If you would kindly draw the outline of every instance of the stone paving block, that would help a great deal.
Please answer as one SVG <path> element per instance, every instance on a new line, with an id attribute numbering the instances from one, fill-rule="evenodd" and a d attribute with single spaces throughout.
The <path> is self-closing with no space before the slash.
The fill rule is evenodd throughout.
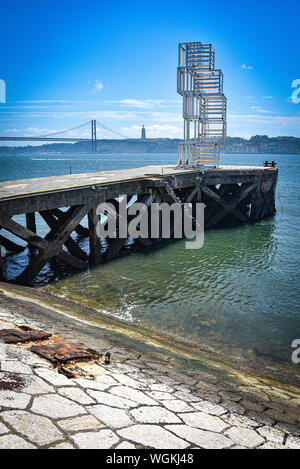
<path id="1" fill-rule="evenodd" d="M 294 436 L 300 436 L 300 426 L 296 426 L 287 424 L 288 423 L 277 422 L 275 426 L 275 428 L 276 428 L 284 432 L 285 433 L 290 433 Z"/>
<path id="2" fill-rule="evenodd" d="M 232 414 L 227 414 L 222 416 L 222 419 L 227 423 L 232 426 L 236 426 L 246 428 L 255 428 L 261 425 L 258 422 L 243 415 L 235 415 L 231 413 Z"/>
<path id="3" fill-rule="evenodd" d="M 87 393 L 93 397 L 96 401 L 97 403 L 106 405 L 119 408 L 122 409 L 127 409 L 132 408 L 137 406 L 137 403 L 125 398 L 111 394 L 108 392 L 104 392 L 93 390 L 87 390 Z"/>
<path id="4" fill-rule="evenodd" d="M 201 401 L 199 402 L 190 404 L 197 410 L 202 411 L 215 416 L 220 416 L 226 413 L 227 413 L 227 409 L 217 404 L 212 403 L 208 401 Z"/>
<path id="5" fill-rule="evenodd" d="M 55 441 L 63 439 L 63 436 L 48 418 L 32 414 L 26 411 L 21 411 L 13 410 L 11 411 L 6 411 L 1 413 L 1 416 L 5 422 L 6 422 L 11 426 L 19 433 L 23 435 L 32 442 L 42 446 L 52 443 Z"/>
<path id="6" fill-rule="evenodd" d="M 242 397 L 242 395 L 238 393 L 234 392 L 226 391 L 222 391 L 222 390 L 217 393 L 225 400 L 227 400 L 237 402 L 241 401 Z"/>
<path id="7" fill-rule="evenodd" d="M 300 438 L 290 435 L 287 438 L 286 443 L 285 443 L 288 448 L 293 449 L 300 449 Z"/>
<path id="8" fill-rule="evenodd" d="M 197 397 L 197 399 L 194 399 L 193 402 L 195 402 L 203 400 L 208 400 L 213 403 L 217 403 L 216 404 L 220 403 L 222 399 L 221 398 L 218 394 L 209 392 L 204 390 L 197 389 L 197 395 L 193 397 Z"/>
<path id="9" fill-rule="evenodd" d="M 35 397 L 31 408 L 32 412 L 56 419 L 62 419 L 67 417 L 71 417 L 86 413 L 84 407 L 73 402 L 68 399 L 58 395 L 52 394 Z"/>
<path id="10" fill-rule="evenodd" d="M 233 427 L 231 428 L 225 432 L 225 435 L 229 437 L 233 442 L 239 445 L 245 446 L 248 448 L 254 448 L 265 442 L 265 439 L 260 436 L 257 432 L 252 429 L 248 428 L 243 428 Z"/>
<path id="11" fill-rule="evenodd" d="M 198 428 L 215 432 L 222 432 L 229 425 L 218 417 L 207 414 L 203 412 L 194 412 L 192 413 L 187 413 L 179 414 L 180 418 L 184 421 L 184 423 L 190 426 Z"/>
<path id="12" fill-rule="evenodd" d="M 115 365 L 115 369 L 119 372 L 126 373 L 132 373 L 134 374 L 140 370 L 137 367 L 123 363 L 118 363 Z"/>
<path id="13" fill-rule="evenodd" d="M 160 404 L 164 405 L 166 408 L 174 412 L 192 412 L 195 410 L 185 402 L 182 400 L 175 399 L 173 400 L 166 400 L 160 401 Z"/>
<path id="14" fill-rule="evenodd" d="M 167 425 L 165 428 L 173 432 L 180 437 L 199 447 L 207 449 L 219 449 L 228 448 L 232 446 L 233 442 L 228 438 L 224 435 L 191 427 L 187 425 Z"/>
<path id="15" fill-rule="evenodd" d="M 170 377 L 166 375 L 162 375 L 151 373 L 152 374 L 148 377 L 152 377 L 156 379 L 154 380 L 161 382 L 162 384 L 166 384 L 170 386 L 175 386 L 173 385 L 178 384 L 175 380 Z"/>
<path id="16" fill-rule="evenodd" d="M 74 447 L 71 444 L 66 442 L 61 442 L 63 443 L 60 443 L 50 448 L 51 449 L 59 449 L 57 450 L 62 449 L 62 450 L 69 449 L 73 449 L 74 451 Z"/>
<path id="17" fill-rule="evenodd" d="M 22 374 L 32 374 L 32 372 L 31 368 L 27 365 L 17 361 L 1 361 L 1 371 L 13 373 Z"/>
<path id="18" fill-rule="evenodd" d="M 92 415 L 85 415 L 77 417 L 61 420 L 57 423 L 61 428 L 67 432 L 77 432 L 85 430 L 89 430 L 96 429 L 104 427 L 104 425 Z"/>
<path id="19" fill-rule="evenodd" d="M 276 443 L 281 444 L 283 443 L 285 434 L 281 431 L 272 427 L 268 426 L 264 426 L 257 429 L 257 432 L 268 441 Z"/>
<path id="20" fill-rule="evenodd" d="M 111 430 L 104 429 L 97 432 L 92 432 L 78 433 L 70 437 L 80 449 L 108 449 L 117 443 L 119 439 Z"/>
<path id="21" fill-rule="evenodd" d="M 240 404 L 235 402 L 235 401 L 222 400 L 221 405 L 229 411 L 240 415 L 244 415 L 246 413 L 246 409 Z"/>
<path id="22" fill-rule="evenodd" d="M 87 410 L 91 413 L 107 426 L 112 428 L 116 428 L 118 429 L 123 427 L 128 426 L 134 423 L 123 409 L 118 409 L 104 405 L 96 405 L 87 407 Z"/>
<path id="23" fill-rule="evenodd" d="M 49 368 L 49 363 L 47 360 L 37 356 L 38 355 L 30 354 L 30 352 L 25 349 L 22 349 L 28 353 L 24 354 L 21 355 L 20 359 L 21 362 L 34 367 L 35 368 L 43 367 L 48 368 Z"/>
<path id="24" fill-rule="evenodd" d="M 5 425 L 0 422 L 0 435 L 2 435 L 9 432 L 9 430 Z"/>
<path id="25" fill-rule="evenodd" d="M 245 447 L 240 445 L 235 445 L 229 448 L 232 450 L 237 449 L 239 449 L 247 450 L 249 449 Z"/>
<path id="26" fill-rule="evenodd" d="M 4 391 L 0 390 L 0 407 L 9 408 L 21 409 L 25 409 L 26 408 L 30 401 L 30 395 L 24 393 L 11 391 Z"/>
<path id="27" fill-rule="evenodd" d="M 265 406 L 259 403 L 248 400 L 244 400 L 244 399 L 239 403 L 246 409 L 252 411 L 258 412 L 262 412 L 265 408 Z"/>
<path id="28" fill-rule="evenodd" d="M 106 384 L 99 381 L 86 379 L 82 378 L 78 378 L 80 379 L 75 379 L 74 382 L 85 389 L 91 389 L 100 391 L 104 391 L 113 385 L 110 383 L 106 383 Z M 114 380 L 113 384 L 117 384 L 118 383 Z"/>
<path id="29" fill-rule="evenodd" d="M 99 372 L 95 377 L 96 382 L 98 382 L 104 384 L 108 384 L 112 385 L 116 383 L 116 381 L 111 374 L 112 373 L 108 373 L 105 368 L 99 366 L 98 369 L 100 370 Z M 101 370 L 101 374 L 100 372 Z"/>
<path id="30" fill-rule="evenodd" d="M 269 450 L 276 449 L 288 449 L 287 446 L 286 446 L 272 442 L 268 442 L 258 447 L 257 449 L 265 449 Z"/>
<path id="31" fill-rule="evenodd" d="M 268 409 L 263 413 L 272 419 L 280 422 L 287 423 L 292 425 L 296 425 L 297 423 L 297 418 L 293 415 L 288 414 L 284 414 L 273 409 Z"/>
<path id="32" fill-rule="evenodd" d="M 143 406 L 136 409 L 131 410 L 130 413 L 138 423 L 181 423 L 180 419 L 173 413 L 166 409 L 162 407 L 154 406 Z"/>
<path id="33" fill-rule="evenodd" d="M 147 392 L 147 395 L 154 399 L 159 401 L 162 400 L 169 400 L 176 399 L 176 396 L 171 394 L 171 393 L 164 392 L 160 391 L 149 391 L 151 392 Z"/>
<path id="34" fill-rule="evenodd" d="M 116 447 L 117 450 L 130 449 L 136 449 L 135 445 L 134 445 L 131 443 L 125 441 L 121 443 L 117 446 Z"/>
<path id="35" fill-rule="evenodd" d="M 131 387 L 135 389 L 144 389 L 148 387 L 146 385 L 139 382 L 138 379 L 138 374 L 133 376 L 135 376 L 135 379 L 127 375 L 122 374 L 118 374 L 114 373 L 113 376 L 117 382 L 125 386 L 127 386 Z"/>
<path id="36" fill-rule="evenodd" d="M 156 401 L 155 401 L 151 398 L 141 391 L 131 388 L 124 386 L 118 386 L 111 388 L 109 392 L 113 394 L 130 400 L 139 404 L 152 405 L 158 405 Z"/>
<path id="37" fill-rule="evenodd" d="M 139 424 L 118 431 L 117 433 L 122 437 L 140 444 L 147 447 L 158 449 L 183 449 L 189 446 L 187 442 L 182 439 L 177 437 L 165 429 L 156 425 L 143 425 Z"/>
<path id="38" fill-rule="evenodd" d="M 13 435 L 9 434 L 11 435 L 0 436 L 0 449 L 35 449 L 37 448 L 33 445 L 29 443 L 20 437 L 16 435 Z"/>
<path id="39" fill-rule="evenodd" d="M 166 393 L 172 393 L 174 392 L 174 388 L 164 383 L 157 383 L 153 384 L 150 384 L 149 387 L 151 391 L 158 391 Z"/>
<path id="40" fill-rule="evenodd" d="M 49 383 L 55 386 L 76 386 L 76 383 L 71 379 L 69 379 L 55 370 L 43 368 L 37 368 L 39 369 L 35 369 L 35 373 L 40 377 L 45 380 Z"/>
<path id="41" fill-rule="evenodd" d="M 55 392 L 55 388 L 49 384 L 47 383 L 42 379 L 34 375 L 30 375 L 32 376 L 26 376 L 24 379 L 24 386 L 22 390 L 24 392 L 32 395 L 37 394 L 46 394 L 50 393 Z"/>
<path id="42" fill-rule="evenodd" d="M 81 389 L 76 387 L 61 387 L 57 390 L 59 394 L 72 400 L 79 404 L 85 405 L 94 404 L 95 400 L 85 392 Z"/>
<path id="43" fill-rule="evenodd" d="M 197 396 L 189 392 L 185 391 L 178 391 L 173 394 L 173 396 L 176 398 L 181 399 L 187 402 L 196 402 L 202 400 L 202 397 Z"/>
<path id="44" fill-rule="evenodd" d="M 263 413 L 259 413 L 252 411 L 248 411 L 245 416 L 257 422 L 260 424 L 271 426 L 275 423 L 275 421 Z"/>

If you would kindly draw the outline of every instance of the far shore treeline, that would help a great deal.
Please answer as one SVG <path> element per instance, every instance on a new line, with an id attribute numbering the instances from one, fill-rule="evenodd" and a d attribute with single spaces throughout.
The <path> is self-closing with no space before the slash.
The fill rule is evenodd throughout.
<path id="1" fill-rule="evenodd" d="M 300 138 L 292 137 L 278 137 L 270 138 L 264 135 L 258 135 L 250 138 L 249 140 L 237 137 L 227 137 L 227 144 L 220 150 L 224 153 L 256 153 L 260 154 L 264 153 L 269 154 L 300 154 Z M 97 141 L 97 153 L 176 153 L 179 139 L 171 139 L 165 138 L 153 139 L 149 138 L 144 140 L 140 139 L 102 139 Z M 10 154 L 39 153 L 86 153 L 92 151 L 91 142 L 79 142 L 75 143 L 51 143 L 38 146 L 29 145 L 23 146 L 0 146 L 0 155 L 10 156 Z"/>

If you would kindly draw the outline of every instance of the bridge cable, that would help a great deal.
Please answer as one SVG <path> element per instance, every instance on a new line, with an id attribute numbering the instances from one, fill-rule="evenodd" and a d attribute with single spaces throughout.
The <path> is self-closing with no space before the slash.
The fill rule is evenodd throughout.
<path id="1" fill-rule="evenodd" d="M 56 135 L 69 132 L 85 126 L 88 125 L 90 125 L 90 121 L 89 121 L 85 123 L 69 129 L 63 129 L 65 130 L 55 132 L 50 134 L 37 136 L 36 138 L 45 138 Z"/>
<path id="2" fill-rule="evenodd" d="M 114 134 L 122 138 L 126 139 L 130 138 L 118 132 L 111 129 L 105 125 L 101 123 L 98 121 L 95 122 L 99 125 L 97 126 L 99 126 L 104 129 L 109 131 Z"/>

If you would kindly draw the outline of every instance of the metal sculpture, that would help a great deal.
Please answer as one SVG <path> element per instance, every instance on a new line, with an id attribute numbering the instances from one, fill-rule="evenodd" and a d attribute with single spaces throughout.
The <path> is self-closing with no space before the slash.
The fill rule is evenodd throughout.
<path id="1" fill-rule="evenodd" d="M 204 166 L 219 167 L 220 147 L 226 140 L 226 98 L 223 93 L 223 75 L 221 69 L 215 69 L 215 53 L 211 44 L 203 44 L 199 42 L 179 43 L 179 60 L 177 72 L 177 91 L 183 98 L 184 137 L 184 141 L 178 145 L 178 165 L 185 168 Z"/>

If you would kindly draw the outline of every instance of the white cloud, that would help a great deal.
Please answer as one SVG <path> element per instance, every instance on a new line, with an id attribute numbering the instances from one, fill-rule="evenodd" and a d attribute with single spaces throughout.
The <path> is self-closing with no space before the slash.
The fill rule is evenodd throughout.
<path id="1" fill-rule="evenodd" d="M 146 138 L 182 138 L 183 130 L 184 128 L 166 124 L 162 125 L 157 124 L 145 125 L 146 133 Z M 122 127 L 121 132 L 132 138 L 136 138 L 140 137 L 142 125 L 134 125 L 130 127 Z"/>
<path id="2" fill-rule="evenodd" d="M 7 129 L 6 128 L 5 133 L 20 133 L 24 134 L 23 136 L 25 136 L 26 135 L 24 133 L 30 132 L 30 136 L 34 134 L 39 135 L 56 132 L 57 130 L 50 129 L 46 128 L 39 128 L 31 126 L 32 127 L 22 128 L 17 128 Z"/>
<path id="3" fill-rule="evenodd" d="M 262 113 L 268 114 L 272 114 L 275 112 L 271 111 L 262 109 L 261 108 L 260 106 L 251 106 L 251 109 L 257 112 Z"/>
<path id="4" fill-rule="evenodd" d="M 138 100 L 129 98 L 127 99 L 117 100 L 107 101 L 104 103 L 109 104 L 117 104 L 122 105 L 128 107 L 144 109 L 151 109 L 154 107 L 160 107 L 161 105 L 161 101 L 159 100 Z"/>
<path id="5" fill-rule="evenodd" d="M 241 124 L 246 125 L 247 123 L 256 122 L 268 124 L 277 124 L 282 127 L 289 125 L 294 126 L 300 126 L 300 116 L 281 116 L 279 115 L 275 116 L 251 114 L 241 115 L 243 114 L 228 114 L 228 121 L 231 122 L 237 121 L 241 126 Z"/>
<path id="6" fill-rule="evenodd" d="M 27 100 L 13 101 L 13 103 L 22 104 L 43 104 L 62 103 L 83 103 L 86 101 L 78 100 L 68 100 L 50 99 L 44 100 Z"/>
<path id="7" fill-rule="evenodd" d="M 274 96 L 263 96 L 263 99 L 268 100 L 270 100 L 274 98 Z"/>
<path id="8" fill-rule="evenodd" d="M 241 67 L 242 69 L 247 70 L 251 70 L 255 67 L 251 66 L 247 66 L 246 64 L 242 64 Z"/>
<path id="9" fill-rule="evenodd" d="M 102 90 L 103 86 L 102 82 L 99 80 L 94 80 L 93 85 L 93 92 L 98 93 Z"/>
<path id="10" fill-rule="evenodd" d="M 150 109 L 161 108 L 165 106 L 166 105 L 176 105 L 182 102 L 179 100 L 164 100 L 152 99 L 140 100 L 129 98 L 126 99 L 118 100 L 105 101 L 105 104 L 114 104 L 121 105 L 126 107 L 142 109 Z"/>

